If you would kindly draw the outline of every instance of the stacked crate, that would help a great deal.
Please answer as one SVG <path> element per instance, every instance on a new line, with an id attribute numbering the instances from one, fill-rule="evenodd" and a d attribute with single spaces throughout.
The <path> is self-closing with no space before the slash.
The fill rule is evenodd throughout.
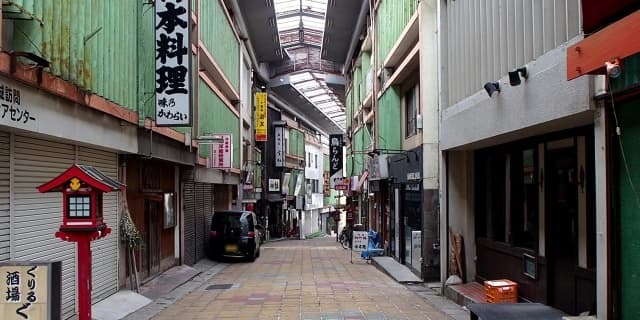
<path id="1" fill-rule="evenodd" d="M 518 295 L 517 289 L 518 285 L 517 283 L 506 279 L 502 279 L 500 280 L 489 280 L 484 282 L 485 301 L 489 303 L 517 303 Z"/>

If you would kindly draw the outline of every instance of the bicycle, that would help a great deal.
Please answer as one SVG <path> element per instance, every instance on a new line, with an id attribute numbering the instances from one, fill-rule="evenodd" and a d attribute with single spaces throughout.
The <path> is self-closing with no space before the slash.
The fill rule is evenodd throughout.
<path id="1" fill-rule="evenodd" d="M 348 249 L 349 247 L 349 240 L 348 231 L 345 229 L 343 229 L 339 237 L 339 241 L 341 245 L 344 249 Z"/>

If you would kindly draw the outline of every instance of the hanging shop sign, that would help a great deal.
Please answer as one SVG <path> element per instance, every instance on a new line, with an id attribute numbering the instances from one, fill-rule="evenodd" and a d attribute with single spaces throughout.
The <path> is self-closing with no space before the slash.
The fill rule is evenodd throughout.
<path id="1" fill-rule="evenodd" d="M 0 263 L 0 275 L 3 277 L 1 289 L 3 293 L 4 299 L 0 299 L 0 319 L 30 319 L 41 320 L 50 319 L 58 319 L 61 311 L 61 262 L 18 262 L 11 261 Z"/>
<path id="2" fill-rule="evenodd" d="M 255 125 L 255 141 L 267 141 L 267 92 L 257 92 L 255 95 L 256 106 L 255 115 L 256 122 Z"/>
<path id="3" fill-rule="evenodd" d="M 330 152 L 329 158 L 330 166 L 330 187 L 336 190 L 348 190 L 348 182 L 347 180 L 346 188 L 342 189 L 344 185 L 342 182 L 343 176 L 343 134 L 331 134 L 330 137 L 330 146 L 329 144 Z"/>
<path id="4" fill-rule="evenodd" d="M 278 167 L 284 167 L 285 162 L 284 133 L 285 128 L 282 126 L 276 126 L 275 129 L 275 166 Z"/>
<path id="5" fill-rule="evenodd" d="M 155 46 L 156 66 L 155 70 L 156 88 L 156 102 L 155 107 L 156 125 L 161 126 L 191 126 L 190 87 L 190 36 L 189 32 L 190 18 L 189 1 L 175 0 L 164 0 L 155 2 Z"/>
<path id="6" fill-rule="evenodd" d="M 213 137 L 217 137 L 216 141 L 211 144 L 210 165 L 211 168 L 222 169 L 228 169 L 232 168 L 233 155 L 233 151 L 232 134 L 214 134 Z"/>

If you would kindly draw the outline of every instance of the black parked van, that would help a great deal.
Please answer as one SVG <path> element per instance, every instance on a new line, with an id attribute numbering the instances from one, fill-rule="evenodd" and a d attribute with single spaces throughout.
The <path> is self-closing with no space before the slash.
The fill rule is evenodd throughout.
<path id="1" fill-rule="evenodd" d="M 209 249 L 213 258 L 230 257 L 245 257 L 253 262 L 260 254 L 260 235 L 262 227 L 257 224 L 257 219 L 255 213 L 248 211 L 220 211 L 214 213 L 212 219 L 209 239 L 210 243 Z"/>

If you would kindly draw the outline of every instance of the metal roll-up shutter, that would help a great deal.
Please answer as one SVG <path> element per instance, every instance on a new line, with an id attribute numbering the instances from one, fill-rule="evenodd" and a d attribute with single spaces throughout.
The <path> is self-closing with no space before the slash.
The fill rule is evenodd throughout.
<path id="1" fill-rule="evenodd" d="M 206 252 L 208 249 L 208 243 L 210 227 L 211 219 L 213 210 L 212 197 L 212 184 L 203 184 L 203 206 L 204 210 L 203 215 L 203 224 L 201 225 L 203 232 L 203 237 L 201 243 L 203 243 L 203 251 L 201 257 L 201 259 L 206 257 Z"/>
<path id="2" fill-rule="evenodd" d="M 10 259 L 10 197 L 9 186 L 10 180 L 9 176 L 10 172 L 9 167 L 10 163 L 9 158 L 10 147 L 9 134 L 5 132 L 0 132 L 0 261 L 5 261 Z"/>
<path id="3" fill-rule="evenodd" d="M 196 217 L 195 226 L 195 260 L 197 261 L 207 256 L 205 251 L 209 248 L 207 244 L 211 218 L 212 206 L 211 200 L 212 188 L 210 184 L 204 183 L 196 183 L 196 210 L 195 219 Z"/>
<path id="4" fill-rule="evenodd" d="M 59 229 L 62 219 L 61 215 L 62 197 L 61 192 L 39 193 L 36 188 L 42 184 L 52 179 L 67 169 L 73 164 L 75 157 L 75 147 L 70 145 L 15 134 L 14 201 L 14 228 L 11 233 L 14 239 L 15 260 L 39 260 L 62 261 L 62 319 L 70 318 L 75 314 L 76 288 L 76 255 L 75 244 L 55 238 L 54 233 Z"/>
<path id="5" fill-rule="evenodd" d="M 195 206 L 196 208 L 195 198 L 194 183 L 191 181 L 183 181 L 182 184 L 183 190 L 184 212 L 184 223 L 183 227 L 184 233 L 184 252 L 183 263 L 187 265 L 191 265 L 195 264 L 195 226 L 194 228 L 195 220 Z"/>
<path id="6" fill-rule="evenodd" d="M 195 252 L 195 258 L 194 256 L 196 262 L 202 258 L 204 250 L 203 232 L 204 216 L 204 189 L 202 183 L 195 183 L 195 197 L 196 201 L 195 216 L 195 220 L 194 224 L 195 232 L 194 244 Z"/>
<path id="7" fill-rule="evenodd" d="M 102 300 L 118 291 L 118 243 L 119 239 L 118 226 L 118 200 L 119 192 L 111 192 L 103 195 L 103 215 L 105 223 L 112 229 L 111 234 L 106 237 L 92 242 L 91 246 L 92 250 L 92 300 L 94 303 Z M 118 179 L 118 157 L 117 153 L 84 147 L 78 147 L 78 163 L 80 164 L 93 166 L 106 175 L 114 179 Z"/>

